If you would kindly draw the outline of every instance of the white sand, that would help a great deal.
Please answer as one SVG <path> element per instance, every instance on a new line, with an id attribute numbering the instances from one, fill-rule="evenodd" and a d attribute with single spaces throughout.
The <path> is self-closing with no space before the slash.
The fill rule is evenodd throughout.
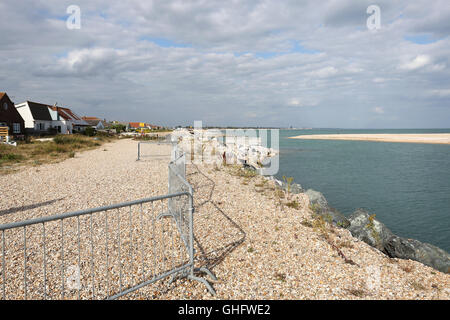
<path id="1" fill-rule="evenodd" d="M 367 141 L 390 142 L 417 143 L 445 144 L 450 144 L 450 134 L 437 134 L 431 133 L 429 134 L 335 134 L 303 135 L 291 137 L 289 138 L 294 139 L 317 140 L 354 140 Z"/>

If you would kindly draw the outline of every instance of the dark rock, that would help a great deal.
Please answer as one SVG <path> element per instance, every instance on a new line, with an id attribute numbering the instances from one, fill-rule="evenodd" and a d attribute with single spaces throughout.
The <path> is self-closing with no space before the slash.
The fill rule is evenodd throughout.
<path id="1" fill-rule="evenodd" d="M 353 236 L 361 240 L 378 249 L 393 258 L 408 259 L 414 260 L 446 273 L 450 273 L 450 255 L 445 251 L 435 246 L 412 239 L 406 239 L 395 235 L 382 223 L 375 219 L 370 219 L 368 212 L 362 209 L 358 209 L 349 217 L 350 225 L 347 229 L 350 231 Z"/>
<path id="2" fill-rule="evenodd" d="M 384 247 L 387 242 L 393 235 L 393 234 L 384 224 L 373 218 L 369 214 L 366 210 L 362 209 L 357 209 L 348 219 L 351 225 L 347 228 L 353 236 L 359 239 L 380 250 L 380 251 L 384 251 Z"/>
<path id="3" fill-rule="evenodd" d="M 341 213 L 336 209 L 332 208 L 328 208 L 330 209 L 325 213 L 328 214 L 330 217 L 331 215 L 332 224 L 336 226 L 344 228 L 348 228 L 350 225 L 350 221 Z"/>
<path id="4" fill-rule="evenodd" d="M 437 247 L 427 243 L 423 243 L 417 240 L 402 238 L 394 235 L 385 243 L 384 250 L 390 257 L 404 259 L 409 259 L 417 261 L 445 273 L 450 273 L 450 255 L 445 251 Z"/>
<path id="5" fill-rule="evenodd" d="M 324 217 L 326 221 L 330 221 L 333 225 L 345 228 L 347 228 L 350 224 L 349 220 L 342 214 L 336 209 L 329 207 L 328 203 L 326 199 L 323 194 L 319 192 L 309 188 L 306 192 L 308 196 L 310 201 L 310 205 L 312 205 L 314 213 L 318 214 Z"/>

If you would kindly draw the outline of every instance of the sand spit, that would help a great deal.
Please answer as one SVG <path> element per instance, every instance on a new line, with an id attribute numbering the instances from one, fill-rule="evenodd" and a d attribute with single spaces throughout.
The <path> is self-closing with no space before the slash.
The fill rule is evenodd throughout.
<path id="1" fill-rule="evenodd" d="M 213 284 L 218 294 L 213 297 L 203 284 L 185 279 L 179 279 L 169 284 L 168 278 L 124 297 L 128 299 L 450 299 L 450 276 L 417 262 L 389 258 L 367 244 L 352 237 L 348 229 L 328 228 L 328 234 L 324 235 L 310 223 L 312 218 L 308 197 L 304 194 L 291 195 L 291 200 L 297 200 L 298 208 L 281 206 L 272 180 L 264 182 L 261 177 L 246 177 L 235 175 L 235 167 L 217 167 L 210 165 L 188 165 L 187 176 L 195 191 L 195 228 L 196 266 L 208 266 L 219 279 Z M 136 162 L 137 141 L 119 140 L 96 149 L 76 154 L 75 158 L 59 163 L 27 168 L 8 176 L 8 183 L 1 190 L 0 223 L 4 223 L 153 196 L 166 193 L 170 145 L 146 145 L 146 152 L 155 156 Z M 20 243 L 10 243 L 7 237 L 7 258 L 6 289 L 8 299 L 23 299 L 23 254 Z M 40 234 L 29 231 L 27 235 L 28 277 L 33 275 L 33 261 L 38 262 L 40 255 Z M 137 274 L 141 263 L 136 253 L 133 258 L 123 257 L 123 263 Z M 62 270 L 49 265 L 46 276 L 57 278 Z M 90 280 L 82 273 L 82 298 L 91 298 L 84 287 Z M 38 271 L 30 281 L 28 289 L 39 289 Z M 58 245 L 56 240 L 49 242 L 47 249 L 52 253 L 52 259 L 58 259 L 59 249 L 52 250 L 50 245 Z M 100 249 L 95 255 L 96 265 L 105 261 Z M 118 269 L 111 269 L 111 282 L 118 282 Z M 58 226 L 54 234 L 50 228 L 45 237 L 58 239 Z M 128 224 L 115 225 L 125 229 L 121 235 L 127 240 Z M 95 273 L 99 279 L 106 274 L 105 269 L 99 269 Z M 107 283 L 103 282 L 97 286 L 97 293 L 103 290 Z M 76 292 L 67 292 L 66 298 L 76 298 Z M 39 295 L 29 294 L 28 298 L 39 298 Z M 135 250 L 140 250 L 140 244 L 136 244 Z M 48 288 L 57 291 L 59 286 Z M 0 290 L 3 284 L 0 276 Z M 60 299 L 55 294 L 52 299 Z"/>
<path id="2" fill-rule="evenodd" d="M 450 134 L 437 134 L 432 133 L 428 134 L 334 134 L 312 135 L 303 135 L 291 137 L 289 138 L 293 139 L 322 140 L 344 140 L 367 141 L 390 142 L 417 143 L 444 144 L 450 144 Z"/>

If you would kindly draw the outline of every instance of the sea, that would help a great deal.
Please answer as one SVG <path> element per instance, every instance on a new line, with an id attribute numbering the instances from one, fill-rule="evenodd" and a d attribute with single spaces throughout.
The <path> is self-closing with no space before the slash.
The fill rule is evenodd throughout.
<path id="1" fill-rule="evenodd" d="M 358 208 L 365 208 L 394 233 L 402 237 L 411 238 L 432 244 L 450 252 L 450 145 L 357 141 L 309 140 L 287 139 L 292 136 L 317 134 L 418 133 L 450 133 L 450 129 L 413 129 L 371 130 L 349 129 L 305 129 L 303 130 L 280 130 L 280 167 L 276 177 L 281 180 L 283 176 L 294 178 L 294 182 L 301 184 L 304 189 L 312 189 L 322 192 L 331 206 L 348 216 Z"/>

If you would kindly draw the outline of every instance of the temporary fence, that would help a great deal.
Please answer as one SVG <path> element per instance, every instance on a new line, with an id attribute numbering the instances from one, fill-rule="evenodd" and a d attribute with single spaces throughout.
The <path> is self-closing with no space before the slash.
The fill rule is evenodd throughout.
<path id="1" fill-rule="evenodd" d="M 165 195 L 84 210 L 42 217 L 0 225 L 1 239 L 1 299 L 114 299 L 127 295 L 131 299 L 133 293 L 147 298 L 152 297 L 150 285 L 171 276 L 169 284 L 178 276 L 202 282 L 213 295 L 215 290 L 206 279 L 196 276 L 197 272 L 205 273 L 215 280 L 214 275 L 205 268 L 194 268 L 194 222 L 193 189 L 186 179 L 184 154 L 176 150 L 177 157 L 169 163 L 169 193 Z"/>
<path id="2" fill-rule="evenodd" d="M 149 158 L 166 157 L 166 155 L 162 154 L 156 154 L 152 153 L 153 148 L 151 148 L 151 146 L 158 145 L 172 145 L 173 149 L 173 150 L 178 148 L 175 147 L 176 143 L 171 141 L 170 139 L 170 135 L 167 135 L 165 138 L 152 141 L 153 140 L 147 141 L 139 141 L 137 145 L 137 161 L 141 160 L 145 158 Z"/>

